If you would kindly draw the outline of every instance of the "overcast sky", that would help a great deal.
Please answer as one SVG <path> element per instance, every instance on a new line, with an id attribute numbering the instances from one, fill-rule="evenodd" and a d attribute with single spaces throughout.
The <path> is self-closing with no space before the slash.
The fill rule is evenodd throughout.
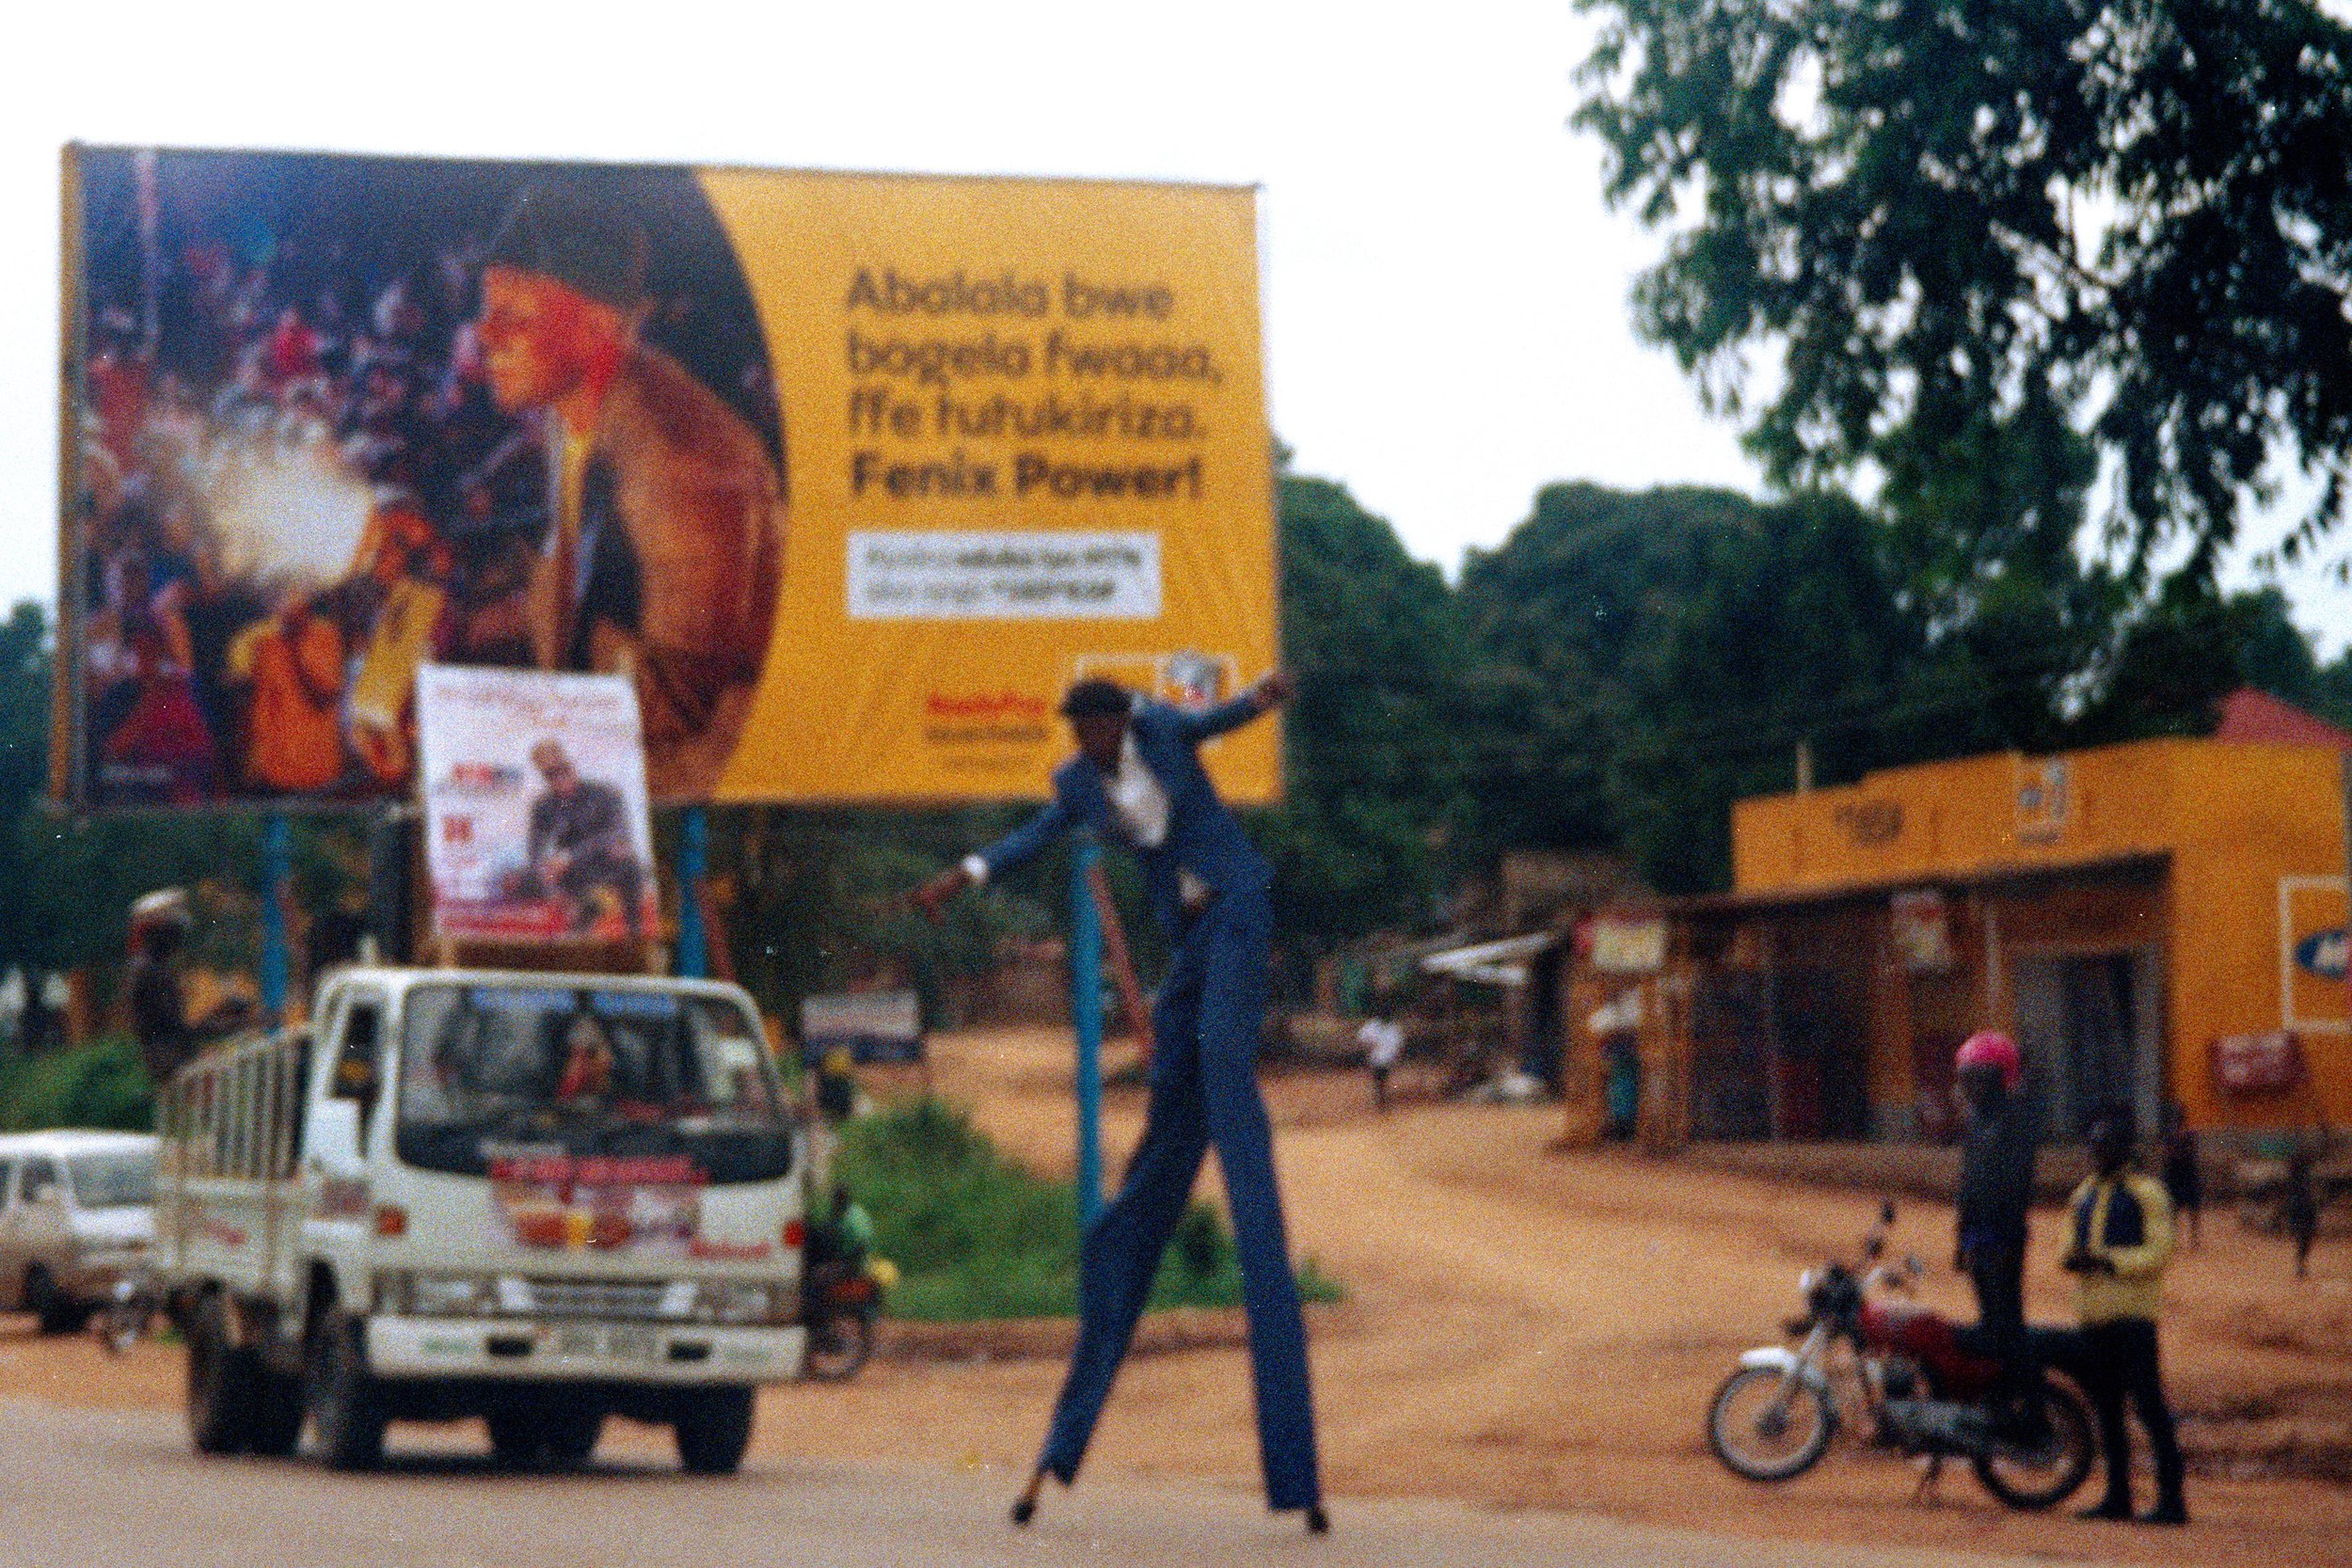
<path id="1" fill-rule="evenodd" d="M 1459 0 L 1444 8 L 1195 0 L 1182 7 L 901 0 L 870 6 L 718 5 L 681 0 L 629 8 L 430 1 L 372 6 L 185 1 L 30 8 L 14 19 L 0 72 L 0 205 L 10 226 L 0 266 L 0 601 L 55 594 L 57 152 L 66 140 L 885 169 L 1147 177 L 1262 183 L 1268 373 L 1273 423 L 1304 471 L 1342 480 L 1418 554 L 1454 570 L 1465 547 L 1499 543 L 1544 482 L 1757 483 L 1729 428 L 1705 419 L 1668 356 L 1634 342 L 1625 293 L 1658 244 L 1599 203 L 1597 146 L 1565 129 L 1586 29 L 1565 0 Z M 2352 635 L 2352 592 L 2307 571 L 2289 580 L 2301 618 L 2332 650 Z"/>

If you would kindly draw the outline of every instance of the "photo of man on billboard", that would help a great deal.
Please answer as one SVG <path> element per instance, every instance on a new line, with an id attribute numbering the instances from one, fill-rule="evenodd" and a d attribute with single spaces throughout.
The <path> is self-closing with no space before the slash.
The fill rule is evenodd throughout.
<path id="1" fill-rule="evenodd" d="M 485 257 L 477 330 L 490 396 L 506 414 L 541 413 L 554 483 L 547 545 L 532 574 L 527 611 L 534 659 L 541 669 L 627 673 L 636 680 L 655 795 L 707 794 L 725 762 L 749 707 L 774 612 L 783 533 L 781 486 L 755 431 L 674 360 L 638 341 L 646 234 L 629 217 L 558 185 L 522 191 Z"/>
<path id="2" fill-rule="evenodd" d="M 74 443 L 66 594 L 76 610 L 65 668 L 76 738 L 68 784 L 89 807 L 186 806 L 239 800 L 364 798 L 405 791 L 415 774 L 415 673 L 428 663 L 619 673 L 637 686 L 655 797 L 706 798 L 734 750 L 769 646 L 786 530 L 782 426 L 764 341 L 738 259 L 691 172 L 280 153 L 74 150 L 77 357 L 67 386 Z"/>
<path id="3" fill-rule="evenodd" d="M 591 935 L 604 925 L 618 923 L 632 935 L 650 939 L 652 931 L 640 928 L 650 911 L 644 896 L 647 870 L 635 849 L 628 809 L 622 791 L 609 783 L 582 779 L 562 742 L 548 737 L 533 745 L 530 758 L 546 784 L 529 807 L 527 897 L 560 895 L 568 907 L 571 934 Z"/>

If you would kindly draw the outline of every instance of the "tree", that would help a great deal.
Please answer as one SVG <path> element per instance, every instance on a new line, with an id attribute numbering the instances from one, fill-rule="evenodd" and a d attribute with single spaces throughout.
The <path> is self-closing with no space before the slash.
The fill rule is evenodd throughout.
<path id="1" fill-rule="evenodd" d="M 2249 685 L 2314 712 L 2327 706 L 2322 675 L 2309 640 L 2289 619 L 2286 596 L 2276 587 L 2225 594 L 2201 582 L 2170 582 L 2122 626 L 2072 731 L 2074 745 L 2160 736 L 2211 734 L 2223 696 Z"/>
<path id="2" fill-rule="evenodd" d="M 1711 540 L 1752 520 L 1756 505 L 1733 492 L 1679 486 L 1629 495 L 1586 483 L 1548 485 L 1536 494 L 1531 515 L 1495 551 L 1470 551 L 1463 568 L 1459 599 L 1478 657 L 1466 685 L 1464 725 L 1472 746 L 1476 851 L 1483 857 L 1515 846 L 1593 851 L 1618 846 L 1622 826 L 1609 770 L 1627 736 L 1657 721 L 1650 701 L 1660 691 L 1675 627 L 1711 571 Z"/>
<path id="3" fill-rule="evenodd" d="M 1277 936 L 1292 945 L 1316 949 L 1386 927 L 1422 925 L 1451 864 L 1450 847 L 1464 815 L 1468 760 L 1457 712 L 1469 653 L 1454 597 L 1436 567 L 1410 558 L 1387 522 L 1368 513 L 1339 483 L 1285 474 L 1279 482 L 1284 658 L 1300 675 L 1299 694 L 1285 717 L 1287 791 L 1284 805 L 1259 817 L 1257 836 L 1275 863 Z"/>
<path id="4" fill-rule="evenodd" d="M 1627 846 L 1654 884 L 1672 892 L 1698 891 L 1728 882 L 1730 804 L 1738 799 L 1789 788 L 1798 742 L 1810 748 L 1819 783 L 1851 782 L 1869 768 L 1933 746 L 1934 730 L 1910 710 L 1926 659 L 1924 621 L 1901 603 L 1882 525 L 1844 497 L 1817 495 L 1759 508 L 1708 532 L 1697 585 L 1667 624 L 1663 653 L 1638 704 L 1645 721 L 1623 732 L 1609 771 L 1610 800 Z"/>
<path id="5" fill-rule="evenodd" d="M 1777 483 L 1799 484 L 1870 470 L 1887 476 L 1896 508 L 1986 471 L 1989 454 L 2030 457 L 2035 485 L 1943 519 L 1979 536 L 2026 521 L 2071 537 L 2069 500 L 2089 476 L 2068 443 L 2086 436 L 2117 476 L 2108 523 L 2140 569 L 2176 535 L 2186 542 L 2183 575 L 2207 578 L 2276 457 L 2291 458 L 2320 482 L 2292 546 L 2305 546 L 2352 509 L 2352 31 L 2297 0 L 1578 0 L 1603 19 L 1575 122 L 1603 141 L 1607 197 L 1673 236 L 1634 293 L 1640 329 L 1675 352 L 1712 408 L 1748 420 L 1747 437 Z M 1970 542 L 1968 562 L 2005 559 Z"/>

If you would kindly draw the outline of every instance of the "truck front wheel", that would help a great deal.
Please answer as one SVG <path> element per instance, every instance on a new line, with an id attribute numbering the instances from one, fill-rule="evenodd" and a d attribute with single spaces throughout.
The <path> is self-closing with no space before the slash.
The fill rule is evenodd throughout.
<path id="1" fill-rule="evenodd" d="M 253 1405 L 248 1424 L 246 1447 L 256 1455 L 273 1458 L 288 1457 L 295 1451 L 306 1415 L 306 1387 L 303 1379 L 275 1373 L 257 1362 L 252 1388 Z"/>
<path id="2" fill-rule="evenodd" d="M 322 1460 L 330 1469 L 349 1471 L 373 1468 L 381 1462 L 387 1419 L 380 1389 L 366 1368 L 361 1323 L 339 1309 L 331 1309 L 320 1321 L 310 1344 L 306 1373 L 306 1402 Z"/>
<path id="3" fill-rule="evenodd" d="M 751 1386 L 726 1386 L 696 1389 L 683 1393 L 673 1422 L 682 1467 L 689 1473 L 709 1475 L 732 1474 L 739 1468 L 750 1441 L 755 1393 Z"/>

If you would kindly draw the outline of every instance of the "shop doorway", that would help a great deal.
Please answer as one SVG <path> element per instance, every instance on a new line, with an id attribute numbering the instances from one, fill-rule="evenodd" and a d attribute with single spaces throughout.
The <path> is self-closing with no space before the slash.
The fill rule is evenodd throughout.
<path id="1" fill-rule="evenodd" d="M 2116 952 L 2052 955 L 2022 954 L 2013 958 L 2012 990 L 2018 1040 L 2026 1063 L 2026 1092 L 2036 1109 L 2042 1136 L 2052 1142 L 2077 1142 L 2103 1105 L 2120 1100 L 2133 1105 L 2142 1133 L 2154 1130 L 2162 1096 L 2160 995 L 2156 949 L 2137 949 Z"/>

